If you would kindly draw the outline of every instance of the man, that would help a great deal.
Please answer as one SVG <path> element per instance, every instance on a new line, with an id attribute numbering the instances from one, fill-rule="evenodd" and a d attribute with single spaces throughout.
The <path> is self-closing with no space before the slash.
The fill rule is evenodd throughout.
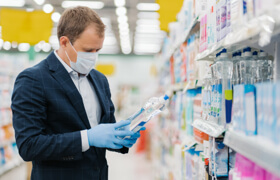
<path id="1" fill-rule="evenodd" d="M 13 124 L 15 131 L 16 141 L 21 157 L 26 161 L 32 161 L 33 166 L 31 179 L 40 180 L 60 180 L 81 179 L 104 180 L 108 179 L 108 168 L 105 154 L 107 149 L 123 153 L 127 153 L 129 148 L 133 145 L 140 136 L 139 132 L 135 133 L 128 130 L 129 121 L 121 121 L 116 123 L 114 115 L 114 106 L 111 100 L 111 96 L 108 82 L 105 76 L 99 72 L 93 69 L 98 57 L 98 51 L 102 48 L 104 39 L 104 31 L 105 27 L 100 18 L 94 11 L 86 7 L 77 7 L 68 9 L 61 15 L 57 30 L 60 45 L 59 49 L 53 52 L 44 60 L 37 65 L 25 70 L 17 77 L 12 98 Z M 119 137 L 131 136 L 129 139 L 124 140 Z"/>

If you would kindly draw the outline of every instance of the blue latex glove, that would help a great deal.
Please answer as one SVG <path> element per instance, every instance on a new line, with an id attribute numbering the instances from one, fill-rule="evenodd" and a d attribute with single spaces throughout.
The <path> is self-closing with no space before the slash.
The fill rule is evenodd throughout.
<path id="1" fill-rule="evenodd" d="M 125 138 L 126 141 L 125 144 L 121 144 L 124 146 L 128 148 L 131 148 L 137 141 L 140 136 L 140 131 L 143 131 L 147 129 L 143 126 L 142 128 L 141 126 L 141 129 L 133 135 L 128 138 Z M 129 126 L 127 126 L 123 129 L 125 130 L 129 130 Z"/>
<path id="2" fill-rule="evenodd" d="M 127 121 L 121 121 L 117 123 L 107 124 L 100 124 L 92 128 L 87 131 L 89 145 L 92 146 L 103 148 L 119 149 L 123 148 L 123 145 L 127 145 L 131 143 L 131 142 L 132 141 L 128 140 L 119 139 L 118 136 L 131 136 L 135 135 L 135 133 L 131 131 L 127 130 L 118 130 L 118 129 L 129 125 L 131 121 L 125 120 Z"/>

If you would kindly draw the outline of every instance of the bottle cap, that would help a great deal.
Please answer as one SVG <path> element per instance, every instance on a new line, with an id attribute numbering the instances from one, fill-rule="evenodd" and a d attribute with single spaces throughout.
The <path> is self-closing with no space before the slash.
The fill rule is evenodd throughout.
<path id="1" fill-rule="evenodd" d="M 253 55 L 257 56 L 259 54 L 257 53 L 259 52 L 255 51 L 254 50 Z"/>
<path id="2" fill-rule="evenodd" d="M 164 97 L 164 100 L 168 100 L 169 98 L 168 94 L 167 96 L 166 94 Z"/>
<path id="3" fill-rule="evenodd" d="M 218 147 L 217 145 L 218 149 L 222 149 L 226 146 L 222 143 L 218 143 Z"/>

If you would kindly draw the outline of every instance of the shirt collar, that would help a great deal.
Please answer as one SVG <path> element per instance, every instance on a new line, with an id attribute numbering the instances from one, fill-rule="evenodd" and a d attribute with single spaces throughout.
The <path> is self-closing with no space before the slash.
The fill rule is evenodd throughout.
<path id="1" fill-rule="evenodd" d="M 70 75 L 70 73 L 74 71 L 73 70 L 72 68 L 67 65 L 69 64 L 67 64 L 61 59 L 57 53 L 57 50 L 54 50 L 54 53 L 57 58 L 61 63 Z"/>

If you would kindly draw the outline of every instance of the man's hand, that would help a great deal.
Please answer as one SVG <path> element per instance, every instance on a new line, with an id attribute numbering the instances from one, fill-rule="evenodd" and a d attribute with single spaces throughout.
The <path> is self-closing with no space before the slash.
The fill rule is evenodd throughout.
<path id="1" fill-rule="evenodd" d="M 121 121 L 117 123 L 109 124 L 100 124 L 92 128 L 87 131 L 89 145 L 92 146 L 103 148 L 119 149 L 123 148 L 123 146 L 127 147 L 136 142 L 138 135 L 135 134 L 138 134 L 125 129 L 123 130 L 117 130 L 123 127 L 128 126 L 131 122 L 127 120 L 125 121 Z M 128 136 L 135 137 L 132 139 L 127 139 L 125 140 L 117 138 L 122 136 L 124 137 Z M 140 138 L 140 133 L 139 136 Z"/>
<path id="2" fill-rule="evenodd" d="M 143 126 L 142 128 L 141 126 L 141 129 L 133 135 L 129 137 L 126 137 L 125 140 L 127 140 L 124 145 L 123 143 L 122 145 L 128 148 L 131 148 L 137 141 L 140 136 L 140 131 L 143 131 L 147 129 Z M 125 130 L 129 130 L 129 126 L 127 126 L 123 129 Z"/>

